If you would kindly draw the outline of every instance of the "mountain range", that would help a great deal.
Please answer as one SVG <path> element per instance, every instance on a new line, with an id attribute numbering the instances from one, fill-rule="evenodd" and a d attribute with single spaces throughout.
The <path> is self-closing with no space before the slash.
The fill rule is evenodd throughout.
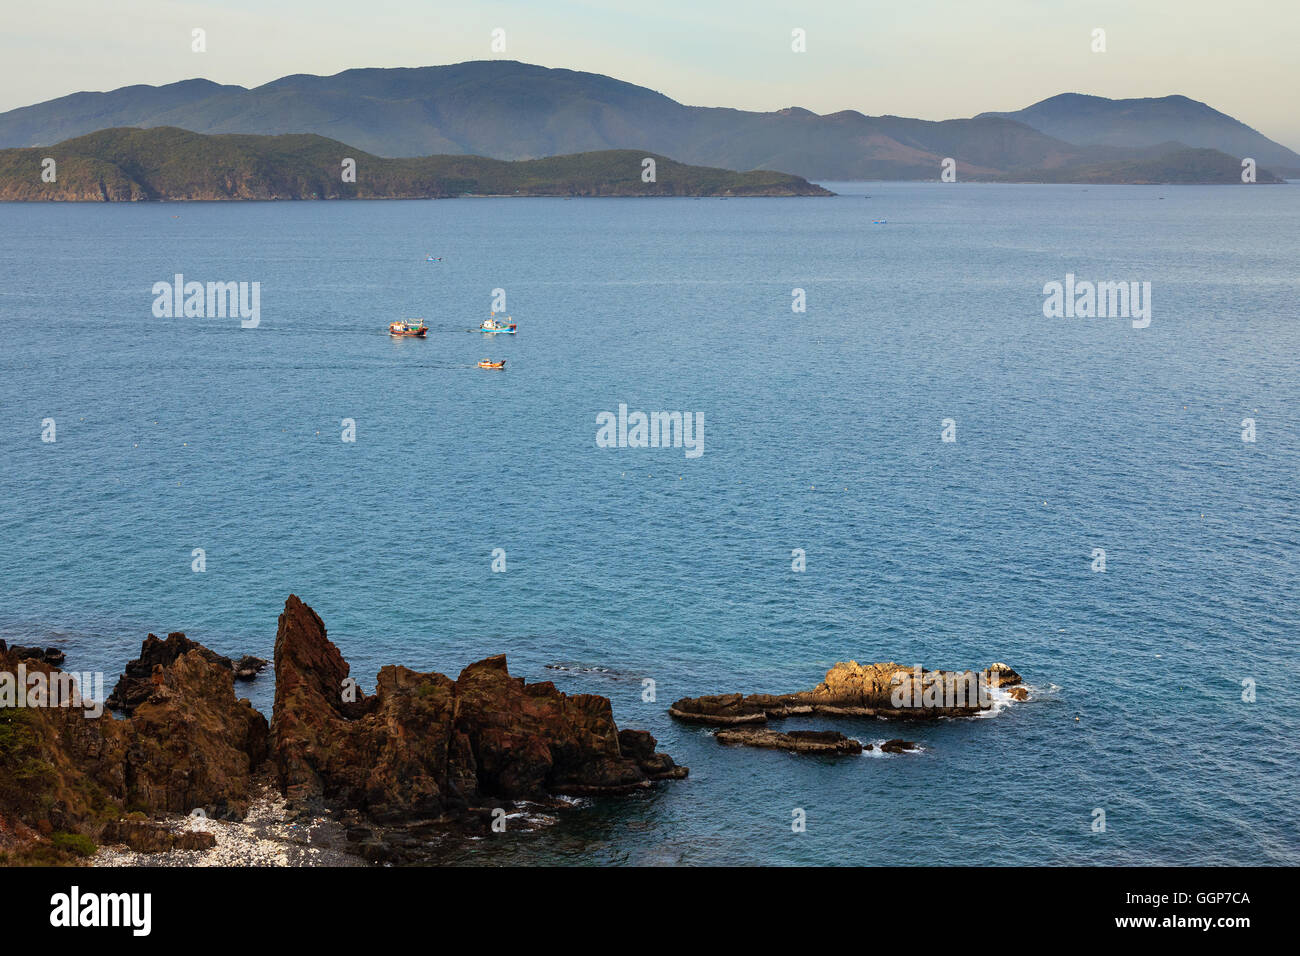
<path id="1" fill-rule="evenodd" d="M 1300 176 L 1300 155 L 1234 119 L 1186 96 L 1120 100 L 1066 93 L 1018 111 L 939 121 L 867 115 L 851 110 L 822 115 L 795 106 L 770 113 L 684 105 L 658 92 L 601 75 L 500 60 L 414 68 L 354 69 L 331 76 L 291 75 L 252 89 L 197 79 L 160 86 L 131 86 L 108 92 L 82 92 L 0 114 L 0 147 L 46 146 L 105 128 L 173 126 L 200 133 L 316 133 L 384 158 L 458 154 L 513 160 L 614 149 L 645 150 L 691 164 L 742 170 L 781 170 L 815 180 L 936 179 L 943 158 L 955 157 L 960 179 L 1049 179 L 1061 171 L 1140 163 L 1166 168 L 1165 158 L 1202 148 L 1225 154 L 1211 165 L 1237 168 L 1244 156 L 1280 174 Z"/>

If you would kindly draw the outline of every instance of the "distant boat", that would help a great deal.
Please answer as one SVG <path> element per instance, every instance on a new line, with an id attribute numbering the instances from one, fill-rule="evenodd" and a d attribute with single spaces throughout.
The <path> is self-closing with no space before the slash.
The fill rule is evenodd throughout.
<path id="1" fill-rule="evenodd" d="M 506 362 L 502 360 L 494 362 L 486 359 L 478 362 L 478 367 L 485 369 L 504 369 Z"/>
<path id="2" fill-rule="evenodd" d="M 479 331 L 492 334 L 516 334 L 517 330 L 517 325 L 511 322 L 508 315 L 505 323 L 495 319 L 495 313 L 493 313 L 491 318 L 484 321 L 479 328 Z"/>
<path id="3" fill-rule="evenodd" d="M 442 261 L 442 257 L 434 257 L 430 255 L 427 255 L 425 261 L 428 262 Z"/>
<path id="4" fill-rule="evenodd" d="M 874 225 L 875 224 L 885 224 L 889 221 L 887 220 L 882 219 L 878 220 L 873 220 Z"/>
<path id="5" fill-rule="evenodd" d="M 428 328 L 420 318 L 415 320 L 405 320 L 391 323 L 388 330 L 391 336 L 405 337 L 409 336 L 420 337 L 426 337 Z"/>

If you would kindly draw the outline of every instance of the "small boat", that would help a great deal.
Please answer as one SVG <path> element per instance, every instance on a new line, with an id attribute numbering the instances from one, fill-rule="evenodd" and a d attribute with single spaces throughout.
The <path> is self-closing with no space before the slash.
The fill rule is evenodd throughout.
<path id="1" fill-rule="evenodd" d="M 428 262 L 438 262 L 442 261 L 442 257 L 434 257 L 431 255 L 427 255 L 425 261 Z"/>
<path id="2" fill-rule="evenodd" d="M 478 363 L 478 368 L 489 369 L 504 369 L 506 362 L 502 360 L 494 362 L 486 359 Z"/>
<path id="3" fill-rule="evenodd" d="M 495 319 L 495 313 L 493 313 L 491 318 L 484 321 L 481 325 L 478 330 L 490 334 L 516 334 L 517 330 L 517 325 L 510 321 L 509 315 L 504 323 Z"/>
<path id="4" fill-rule="evenodd" d="M 404 320 L 391 323 L 388 330 L 391 336 L 407 337 L 405 336 L 425 337 L 429 327 L 420 319 L 415 320 Z"/>

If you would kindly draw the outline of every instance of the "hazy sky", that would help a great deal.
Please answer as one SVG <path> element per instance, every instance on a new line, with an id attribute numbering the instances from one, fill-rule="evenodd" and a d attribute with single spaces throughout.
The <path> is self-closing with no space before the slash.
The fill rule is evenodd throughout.
<path id="1" fill-rule="evenodd" d="M 106 90 L 137 83 L 160 84 L 197 76 L 251 87 L 290 73 L 332 74 L 352 67 L 433 65 L 496 57 L 606 74 L 658 90 L 684 103 L 763 110 L 799 105 L 823 114 L 843 109 L 940 119 L 1018 108 L 1067 90 L 1121 98 L 1182 93 L 1229 114 L 1294 149 L 1300 148 L 1300 0 L 799 0 L 531 0 L 527 2 L 415 0 L 49 0 L 15 2 L 5 4 L 0 46 L 0 111 L 81 90 Z M 207 53 L 191 52 L 191 29 L 206 29 Z M 791 30 L 806 30 L 807 53 L 791 52 Z M 507 51 L 491 53 L 491 30 L 505 29 Z M 1093 29 L 1105 29 L 1106 53 L 1091 52 Z"/>

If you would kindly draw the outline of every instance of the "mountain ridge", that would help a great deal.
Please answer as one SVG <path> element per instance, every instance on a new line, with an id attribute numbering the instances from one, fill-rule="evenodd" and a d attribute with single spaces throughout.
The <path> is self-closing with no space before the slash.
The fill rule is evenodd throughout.
<path id="1" fill-rule="evenodd" d="M 349 69 L 333 75 L 293 74 L 250 88 L 197 78 L 156 87 L 137 85 L 99 93 L 82 92 L 0 114 L 0 148 L 48 145 L 105 128 L 173 126 L 205 134 L 239 133 L 265 135 L 300 132 L 328 136 L 375 155 L 396 158 L 458 153 L 513 160 L 615 149 L 634 149 L 673 157 L 686 164 L 735 169 L 786 170 L 813 180 L 937 179 L 943 158 L 956 158 L 960 176 L 1006 176 L 1033 170 L 1076 168 L 1133 159 L 1154 140 L 1219 151 L 1300 173 L 1300 156 L 1212 107 L 1182 96 L 1113 101 L 1084 94 L 1060 94 L 1019 111 L 983 113 L 971 118 L 931 121 L 891 115 L 869 116 L 851 108 L 823 115 L 796 105 L 765 113 L 721 107 L 686 106 L 657 91 L 608 76 L 500 59 L 439 66 Z M 1142 109 L 1160 118 L 1160 123 L 1142 123 Z"/>
<path id="2" fill-rule="evenodd" d="M 1046 134 L 1078 145 L 1142 147 L 1173 141 L 1194 147 L 1214 149 L 1244 158 L 1249 156 L 1259 163 L 1300 170 L 1300 155 L 1242 122 L 1204 103 L 1181 94 L 1152 97 L 1114 99 L 1071 91 L 1050 97 L 1017 111 L 989 111 L 978 115 L 982 117 L 1002 117 L 1025 123 Z"/>

